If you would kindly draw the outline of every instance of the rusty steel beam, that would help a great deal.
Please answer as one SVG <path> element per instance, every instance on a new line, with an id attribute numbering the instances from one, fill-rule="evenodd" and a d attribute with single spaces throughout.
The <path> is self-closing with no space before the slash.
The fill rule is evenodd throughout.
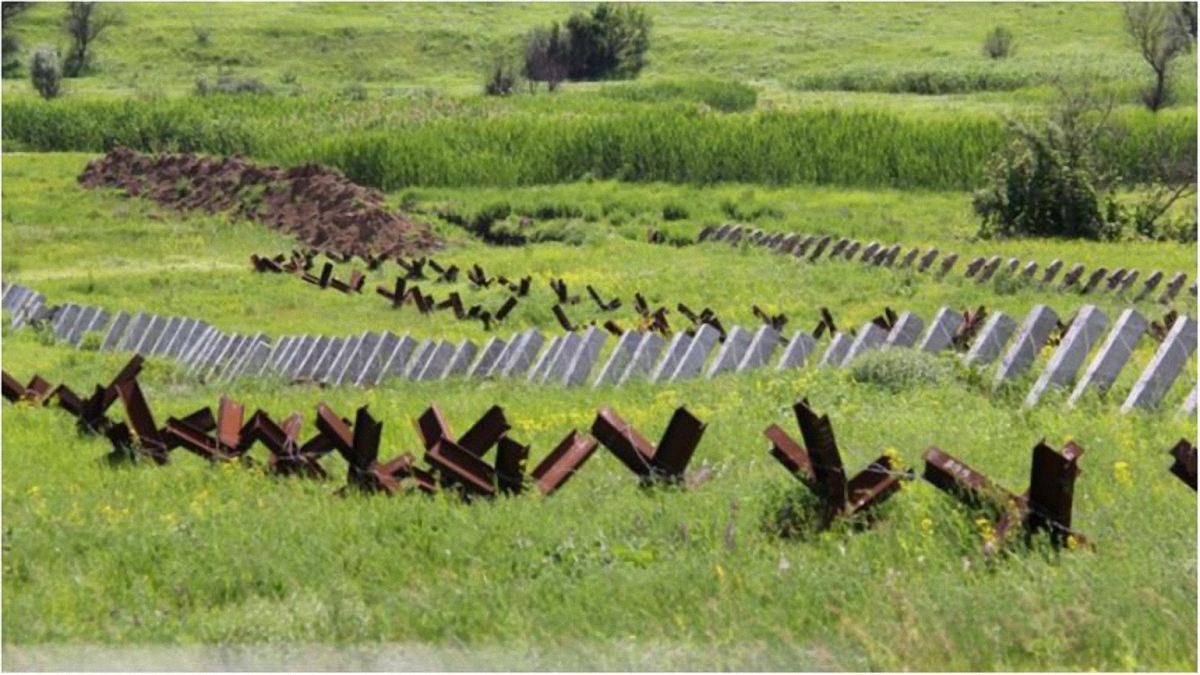
<path id="1" fill-rule="evenodd" d="M 535 486 L 544 495 L 550 495 L 562 487 L 583 465 L 594 453 L 598 446 L 597 440 L 586 434 L 581 434 L 576 430 L 572 430 L 531 473 Z"/>
<path id="2" fill-rule="evenodd" d="M 936 447 L 929 447 L 924 454 L 925 464 L 924 479 L 936 487 L 950 494 L 972 508 L 989 508 L 992 512 L 994 538 L 985 543 L 985 552 L 992 553 L 1002 550 L 1017 529 L 1022 530 L 1027 544 L 1037 532 L 1047 531 L 1054 547 L 1068 545 L 1073 539 L 1076 544 L 1088 544 L 1083 536 L 1071 530 L 1074 484 L 1079 474 L 1078 461 L 1084 450 L 1074 443 L 1067 443 L 1061 452 L 1057 452 L 1043 442 L 1039 442 L 1032 451 L 1030 486 L 1027 492 L 1019 496 L 997 485 L 983 474 Z"/>
<path id="3" fill-rule="evenodd" d="M 591 429 L 592 435 L 646 484 L 661 482 L 682 482 L 686 468 L 707 426 L 682 407 L 676 410 L 658 445 L 653 445 L 632 426 L 608 406 L 598 411 Z"/>
<path id="4" fill-rule="evenodd" d="M 805 398 L 792 407 L 805 444 L 803 447 L 777 425 L 768 426 L 763 433 L 771 444 L 770 454 L 822 501 L 820 529 L 826 529 L 838 518 L 867 512 L 882 503 L 899 489 L 901 477 L 889 456 L 884 455 L 871 462 L 864 470 L 847 480 L 847 475 L 828 416 L 815 414 Z"/>
<path id="5" fill-rule="evenodd" d="M 1196 446 L 1186 440 L 1181 439 L 1170 452 L 1174 460 L 1170 468 L 1171 472 L 1194 490 L 1197 490 L 1197 451 Z"/>

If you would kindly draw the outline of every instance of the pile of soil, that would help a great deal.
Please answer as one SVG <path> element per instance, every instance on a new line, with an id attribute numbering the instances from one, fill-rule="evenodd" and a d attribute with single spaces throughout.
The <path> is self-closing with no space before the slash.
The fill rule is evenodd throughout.
<path id="1" fill-rule="evenodd" d="M 79 178 L 80 185 L 91 188 L 106 187 L 123 189 L 127 195 L 145 197 L 181 211 L 230 212 L 236 217 L 250 218 L 287 232 L 313 248 L 360 256 L 413 256 L 439 249 L 442 243 L 426 223 L 418 223 L 385 208 L 382 192 L 356 185 L 337 172 L 313 163 L 287 169 L 255 166 L 241 158 L 215 158 L 189 154 L 144 155 L 121 147 L 89 163 Z"/>

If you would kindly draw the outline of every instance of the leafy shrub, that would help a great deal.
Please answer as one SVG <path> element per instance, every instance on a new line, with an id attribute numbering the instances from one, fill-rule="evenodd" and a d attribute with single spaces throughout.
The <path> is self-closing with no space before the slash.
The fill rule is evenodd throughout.
<path id="1" fill-rule="evenodd" d="M 20 43 L 18 38 L 11 33 L 5 32 L 0 38 L 0 54 L 2 52 L 0 70 L 0 76 L 7 78 L 17 75 L 21 65 L 20 58 Z"/>
<path id="2" fill-rule="evenodd" d="M 568 44 L 568 77 L 573 80 L 630 79 L 635 78 L 645 65 L 645 53 L 649 47 L 650 19 L 643 9 L 623 5 L 617 6 L 603 3 L 596 6 L 590 14 L 576 12 L 567 20 Z"/>
<path id="3" fill-rule="evenodd" d="M 63 76 L 62 67 L 57 53 L 52 47 L 42 46 L 33 51 L 30 70 L 32 85 L 42 98 L 47 100 L 55 98 L 61 94 L 61 83 Z"/>
<path id="4" fill-rule="evenodd" d="M 875 349 L 854 359 L 850 364 L 850 375 L 856 381 L 878 385 L 893 391 L 899 391 L 911 387 L 944 383 L 952 378 L 954 373 L 952 365 L 932 354 L 916 349 Z"/>
<path id="5" fill-rule="evenodd" d="M 664 220 L 671 221 L 687 219 L 689 217 L 689 213 L 685 207 L 675 204 L 668 204 L 662 208 L 662 216 Z"/>
<path id="6" fill-rule="evenodd" d="M 993 59 L 1000 59 L 1009 57 L 1015 53 L 1015 48 L 1014 37 L 1011 31 L 1002 26 L 998 26 L 991 31 L 984 40 L 983 50 L 986 55 Z"/>
<path id="7" fill-rule="evenodd" d="M 973 208 L 982 219 L 980 235 L 986 237 L 1034 236 L 1112 240 L 1120 235 L 1123 220 L 1119 205 L 1108 189 L 1114 177 L 1098 169 L 1094 147 L 1104 128 L 1104 118 L 1097 121 L 1094 101 L 1084 97 L 1069 100 L 1040 127 L 1014 120 L 1009 123 L 1012 139 L 996 156 L 985 188 L 974 193 Z"/>
<path id="8" fill-rule="evenodd" d="M 191 29 L 198 45 L 203 46 L 208 46 L 211 41 L 211 27 L 207 26 L 192 24 Z"/>
<path id="9" fill-rule="evenodd" d="M 508 96 L 515 92 L 518 80 L 518 75 L 516 69 L 507 57 L 500 56 L 495 58 L 487 73 L 484 88 L 485 94 L 491 96 Z"/>

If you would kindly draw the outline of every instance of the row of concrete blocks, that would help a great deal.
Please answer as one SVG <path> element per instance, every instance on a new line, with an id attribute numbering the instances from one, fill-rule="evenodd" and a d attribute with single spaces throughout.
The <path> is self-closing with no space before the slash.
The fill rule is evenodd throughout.
<path id="1" fill-rule="evenodd" d="M 263 335 L 227 335 L 201 320 L 119 312 L 100 344 L 100 350 L 119 350 L 180 360 L 193 375 L 204 377 L 275 376 L 372 387 L 390 376 L 413 380 L 438 380 L 454 376 L 483 377 L 524 377 L 531 382 L 577 386 L 586 384 L 609 335 L 597 327 L 553 337 L 543 351 L 547 339 L 535 329 L 517 333 L 507 341 L 493 337 L 480 350 L 473 342 L 417 341 L 406 335 L 365 333 L 353 337 L 285 336 L 275 344 Z M 768 367 L 779 345 L 785 345 L 776 369 L 801 368 L 816 348 L 816 341 L 802 330 L 786 341 L 773 327 L 762 325 L 752 332 L 734 325 L 722 344 L 715 328 L 705 324 L 692 335 L 677 332 L 668 343 L 658 334 L 629 331 L 620 336 L 592 385 L 623 384 L 641 376 L 657 384 Z M 1060 318 L 1049 306 L 1035 305 L 1020 326 L 1001 312 L 992 313 L 963 358 L 968 365 L 985 368 L 1000 358 L 994 378 L 996 386 L 1029 370 Z M 855 335 L 836 333 L 818 362 L 824 366 L 844 367 L 860 355 L 877 348 L 917 348 L 932 354 L 947 349 L 965 319 L 956 311 L 942 307 L 926 331 L 922 317 L 906 311 L 888 332 L 869 321 Z M 1196 321 L 1181 315 L 1125 400 L 1122 411 L 1156 406 L 1183 372 L 1196 346 Z M 1025 400 L 1032 407 L 1050 386 L 1068 387 L 1109 324 L 1101 310 L 1087 304 L 1080 311 Z M 1148 327 L 1147 319 L 1129 307 L 1120 316 L 1070 396 L 1070 406 L 1089 388 L 1108 392 Z M 109 314 L 101 308 L 69 304 L 51 309 L 50 325 L 56 336 L 78 347 L 84 333 L 106 326 Z M 1195 410 L 1195 388 L 1183 406 L 1188 413 Z M 7 304 L 11 289 L 5 287 L 4 300 Z"/>
<path id="2" fill-rule="evenodd" d="M 938 249 L 930 248 L 923 256 L 915 246 L 901 259 L 901 245 L 885 246 L 873 241 L 865 245 L 855 240 L 843 238 L 834 243 L 832 237 L 781 233 L 768 234 L 759 230 L 731 224 L 710 226 L 701 231 L 698 241 L 743 242 L 815 262 L 829 248 L 828 258 L 843 257 L 847 260 L 857 259 L 876 266 L 906 268 L 916 265 L 918 272 L 927 272 L 939 255 Z M 1084 295 L 1098 289 L 1121 294 L 1128 293 L 1140 276 L 1139 270 L 1119 268 L 1109 274 L 1109 269 L 1101 267 L 1084 279 L 1085 267 L 1077 263 L 1065 273 L 1060 291 L 1077 286 Z M 1023 266 L 1016 256 L 1003 261 L 999 255 L 986 258 L 980 256 L 967 264 L 964 275 L 981 283 L 988 281 L 1002 268 L 1023 279 L 1034 281 L 1039 268 L 1038 262 L 1030 261 Z M 1167 284 L 1158 300 L 1165 304 L 1172 302 L 1186 283 L 1187 273 L 1177 273 Z M 1165 277 L 1161 271 L 1154 271 L 1147 276 L 1143 287 L 1133 300 L 1140 301 L 1155 291 Z M 1046 266 L 1039 283 L 1050 284 L 1065 264 L 1057 259 Z M 943 257 L 939 274 L 946 275 L 958 260 L 956 252 Z M 1196 284 L 1192 284 L 1191 293 L 1196 296 Z"/>
<path id="3" fill-rule="evenodd" d="M 1109 322 L 1107 316 L 1095 306 L 1087 305 L 1081 308 L 1025 399 L 1025 407 L 1034 407 L 1048 388 L 1074 386 L 1067 405 L 1074 406 L 1089 388 L 1107 394 L 1150 324 L 1136 309 L 1126 308 L 1104 337 Z M 993 381 L 995 388 L 1029 370 L 1060 320 L 1058 315 L 1046 305 L 1036 305 L 1019 325 L 1002 312 L 994 312 L 980 330 L 963 359 L 968 366 L 985 369 L 999 358 Z M 1194 317 L 1180 315 L 1121 405 L 1122 412 L 1155 407 L 1164 398 L 1180 375 L 1187 370 L 1188 362 L 1196 348 L 1197 326 Z M 873 323 L 866 323 L 855 337 L 844 333 L 834 335 L 821 360 L 822 364 L 844 366 L 859 355 L 876 348 L 912 345 L 923 328 L 922 318 L 905 311 L 889 333 Z M 935 317 L 918 348 L 932 353 L 947 348 L 964 321 L 962 314 L 943 307 Z M 1181 409 L 1188 414 L 1195 413 L 1196 390 L 1194 386 Z M 1075 380 L 1077 374 L 1102 337 L 1103 341 L 1080 379 Z"/>

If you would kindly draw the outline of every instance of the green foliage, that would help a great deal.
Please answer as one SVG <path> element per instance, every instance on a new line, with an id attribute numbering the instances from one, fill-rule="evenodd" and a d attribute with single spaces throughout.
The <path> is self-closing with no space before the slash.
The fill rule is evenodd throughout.
<path id="1" fill-rule="evenodd" d="M 516 66 L 507 56 L 497 56 L 493 60 L 487 72 L 483 90 L 487 96 L 508 96 L 515 92 L 519 76 Z"/>
<path id="2" fill-rule="evenodd" d="M 689 218 L 689 211 L 684 207 L 677 204 L 668 204 L 662 208 L 662 218 L 667 221 L 682 220 Z"/>
<path id="3" fill-rule="evenodd" d="M 18 37 L 6 30 L 0 38 L 0 53 L 2 53 L 0 64 L 0 75 L 4 78 L 15 77 L 18 73 L 21 65 L 20 58 L 21 47 Z"/>
<path id="4" fill-rule="evenodd" d="M 33 86 L 42 98 L 48 100 L 58 97 L 61 93 L 61 82 L 64 74 L 57 53 L 52 47 L 43 46 L 34 50 L 31 61 L 30 70 L 30 75 Z"/>
<path id="5" fill-rule="evenodd" d="M 92 60 L 92 46 L 98 38 L 112 27 L 123 23 L 123 12 L 113 5 L 93 2 L 69 2 L 66 6 L 62 24 L 71 42 L 63 67 L 64 76 L 70 78 L 80 77 L 91 70 Z"/>
<path id="6" fill-rule="evenodd" d="M 645 53 L 648 49 L 651 21 L 645 10 L 633 6 L 602 3 L 596 6 L 590 14 L 579 12 L 572 15 L 567 22 L 568 77 L 573 80 L 634 79 L 646 64 Z"/>
<path id="7" fill-rule="evenodd" d="M 918 349 L 875 349 L 854 359 L 850 364 L 850 375 L 855 381 L 874 384 L 894 392 L 931 385 L 939 385 L 949 382 L 954 377 L 954 368 L 945 359 Z"/>
<path id="8" fill-rule="evenodd" d="M 556 91 L 561 82 L 568 76 L 570 51 L 567 35 L 556 21 L 548 28 L 537 28 L 527 34 L 523 48 L 524 55 L 522 75 L 534 86 L 539 82 L 545 82 L 551 92 Z"/>
<path id="9" fill-rule="evenodd" d="M 980 234 L 985 237 L 1041 236 L 1111 240 L 1120 236 L 1122 225 L 1120 206 L 1109 190 L 1112 180 L 1099 166 L 1095 153 L 1095 143 L 1102 133 L 1104 125 L 1088 118 L 1096 113 L 1089 105 L 1069 102 L 1040 127 L 1014 120 L 1010 122 L 1011 142 L 997 156 L 991 169 L 988 186 L 974 194 L 973 207 L 982 220 Z"/>
<path id="10" fill-rule="evenodd" d="M 1015 53 L 1015 39 L 1012 32 L 1007 28 L 1003 26 L 998 26 L 990 31 L 985 39 L 983 47 L 984 53 L 992 59 L 1002 59 L 1011 56 Z"/>
<path id="11" fill-rule="evenodd" d="M 721 80 L 714 78 L 694 78 L 682 80 L 660 80 L 652 82 L 604 86 L 601 90 L 601 95 L 616 99 L 643 102 L 658 102 L 676 100 L 698 101 L 723 112 L 736 112 L 754 109 L 757 102 L 757 92 L 754 88 L 739 82 Z"/>

